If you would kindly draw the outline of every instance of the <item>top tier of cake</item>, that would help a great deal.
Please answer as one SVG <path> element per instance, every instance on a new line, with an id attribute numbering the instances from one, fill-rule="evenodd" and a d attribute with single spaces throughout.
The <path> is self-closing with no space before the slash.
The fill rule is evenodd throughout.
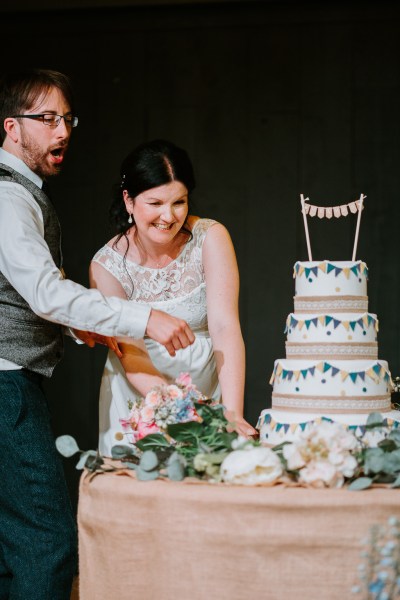
<path id="1" fill-rule="evenodd" d="M 367 285 L 368 269 L 363 261 L 325 261 L 312 261 L 296 262 L 294 267 L 295 289 L 294 305 L 295 313 L 312 313 L 329 311 L 330 313 L 341 312 L 347 312 L 363 313 L 368 311 Z"/>

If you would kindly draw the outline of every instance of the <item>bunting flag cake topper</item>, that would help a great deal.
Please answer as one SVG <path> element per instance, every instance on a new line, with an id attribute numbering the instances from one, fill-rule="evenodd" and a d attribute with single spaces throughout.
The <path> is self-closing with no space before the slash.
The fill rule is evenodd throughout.
<path id="1" fill-rule="evenodd" d="M 342 216 L 347 216 L 349 212 L 354 214 L 363 208 L 362 204 L 361 199 L 348 203 L 348 204 L 330 207 L 324 207 L 312 205 L 308 204 L 309 200 L 307 197 L 304 201 L 304 207 L 305 213 L 311 217 L 316 216 L 320 218 L 327 218 L 329 219 L 333 217 L 339 218 Z M 363 199 L 367 198 L 363 195 Z"/>
<path id="2" fill-rule="evenodd" d="M 363 208 L 363 203 L 366 197 L 364 194 L 361 194 L 359 199 L 346 204 L 328 207 L 324 206 L 318 206 L 309 204 L 309 198 L 304 198 L 303 194 L 300 195 L 306 237 L 309 261 L 312 261 L 311 247 L 307 220 L 307 216 L 313 217 L 316 216 L 329 219 L 333 217 L 339 218 L 343 216 L 346 216 L 351 213 L 358 213 L 357 224 L 354 243 L 352 261 L 356 260 L 355 259 L 358 240 L 361 215 Z"/>

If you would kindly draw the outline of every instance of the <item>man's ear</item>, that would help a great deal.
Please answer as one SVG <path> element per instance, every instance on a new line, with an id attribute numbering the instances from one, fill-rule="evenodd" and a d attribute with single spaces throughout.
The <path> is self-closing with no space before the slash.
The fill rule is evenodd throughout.
<path id="1" fill-rule="evenodd" d="M 19 138 L 20 132 L 20 126 L 18 122 L 14 119 L 15 118 L 9 117 L 4 120 L 4 130 L 6 135 L 10 137 L 13 142 L 17 143 Z"/>

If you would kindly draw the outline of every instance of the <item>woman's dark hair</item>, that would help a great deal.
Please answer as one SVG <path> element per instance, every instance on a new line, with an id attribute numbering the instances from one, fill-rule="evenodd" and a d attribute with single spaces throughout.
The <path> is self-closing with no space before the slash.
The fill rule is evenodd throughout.
<path id="1" fill-rule="evenodd" d="M 33 108 L 37 102 L 54 88 L 58 88 L 69 105 L 72 112 L 74 112 L 74 105 L 72 88 L 68 77 L 62 73 L 56 71 L 44 69 L 28 69 L 15 72 L 5 73 L 0 80 L 0 137 L 3 141 L 5 137 L 3 126 L 5 119 L 14 115 L 22 113 Z"/>
<path id="2" fill-rule="evenodd" d="M 145 191 L 174 181 L 178 181 L 185 185 L 188 191 L 189 199 L 189 213 L 190 211 L 190 195 L 195 187 L 195 181 L 192 163 L 186 151 L 171 142 L 164 140 L 155 140 L 142 144 L 133 150 L 122 162 L 120 172 L 121 180 L 115 187 L 113 202 L 110 209 L 110 218 L 115 231 L 118 235 L 118 240 L 133 225 L 127 222 L 129 217 L 123 198 L 123 190 L 126 190 L 132 199 Z"/>
<path id="3" fill-rule="evenodd" d="M 110 210 L 110 218 L 114 231 L 117 235 L 113 245 L 115 247 L 123 236 L 126 241 L 126 248 L 123 258 L 124 267 L 132 283 L 132 297 L 134 284 L 126 267 L 126 258 L 129 248 L 129 240 L 127 236 L 127 232 L 135 222 L 128 223 L 128 215 L 123 197 L 123 190 L 127 190 L 129 196 L 133 199 L 145 191 L 174 181 L 178 181 L 185 185 L 188 191 L 188 215 L 190 214 L 191 204 L 191 193 L 195 187 L 195 180 L 192 163 L 186 151 L 171 142 L 159 139 L 144 143 L 135 148 L 122 162 L 120 172 L 120 182 L 114 186 L 114 198 Z M 186 225 L 186 219 L 181 231 L 188 236 L 188 241 L 193 237 Z"/>

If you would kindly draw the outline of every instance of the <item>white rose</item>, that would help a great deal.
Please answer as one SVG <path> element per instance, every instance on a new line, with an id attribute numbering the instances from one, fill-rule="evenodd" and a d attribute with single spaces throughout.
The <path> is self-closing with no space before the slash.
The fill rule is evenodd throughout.
<path id="1" fill-rule="evenodd" d="M 357 461 L 355 457 L 351 455 L 347 455 L 344 459 L 340 470 L 343 475 L 348 478 L 353 476 L 358 465 Z"/>
<path id="2" fill-rule="evenodd" d="M 293 443 L 283 445 L 283 455 L 287 462 L 288 470 L 297 470 L 304 466 L 305 462 L 303 457 L 300 451 L 300 445 Z"/>
<path id="3" fill-rule="evenodd" d="M 339 487 L 343 484 L 344 478 L 330 462 L 322 460 L 316 460 L 308 463 L 307 467 L 303 468 L 300 472 L 299 482 L 300 481 L 313 487 Z"/>
<path id="4" fill-rule="evenodd" d="M 273 483 L 281 476 L 283 471 L 280 459 L 274 451 L 269 448 L 261 447 L 255 447 L 251 449 L 241 450 L 236 450 L 229 454 L 224 460 L 221 466 L 221 474 L 222 480 L 228 483 L 247 485 L 255 485 L 265 483 Z"/>

